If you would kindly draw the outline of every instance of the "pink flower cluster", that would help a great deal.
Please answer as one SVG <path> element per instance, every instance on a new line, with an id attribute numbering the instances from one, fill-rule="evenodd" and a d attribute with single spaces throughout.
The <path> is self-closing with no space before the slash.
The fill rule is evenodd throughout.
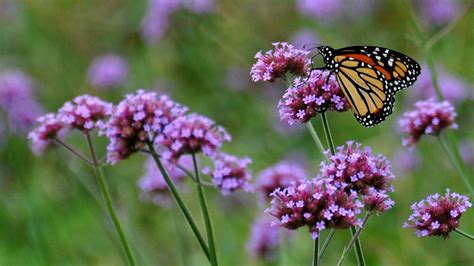
<path id="1" fill-rule="evenodd" d="M 142 200 L 149 201 L 157 205 L 164 207 L 170 207 L 171 201 L 167 185 L 161 173 L 155 163 L 155 162 L 151 156 L 145 163 L 145 175 L 139 180 L 137 184 L 141 191 L 141 196 Z M 176 184 L 180 183 L 184 180 L 185 174 L 176 164 L 166 160 L 162 160 L 163 164 L 173 182 Z M 183 156 L 177 163 L 189 171 L 192 167 L 192 159 L 188 156 Z"/>
<path id="2" fill-rule="evenodd" d="M 302 78 L 304 79 L 297 78 L 293 87 L 288 88 L 279 103 L 279 112 L 281 120 L 285 120 L 291 125 L 298 123 L 305 123 L 318 114 L 327 110 L 340 112 L 347 111 L 350 107 L 338 84 L 333 76 L 328 72 L 316 70 L 311 73 L 310 79 Z"/>
<path id="3" fill-rule="evenodd" d="M 440 236 L 444 238 L 448 237 L 451 231 L 459 227 L 459 221 L 462 215 L 472 204 L 467 197 L 456 193 L 451 193 L 448 189 L 445 195 L 441 196 L 438 194 L 430 195 L 425 199 L 412 205 L 411 208 L 413 211 L 408 220 L 403 227 L 406 228 L 413 228 L 417 229 L 416 234 L 418 237 L 433 236 Z"/>
<path id="4" fill-rule="evenodd" d="M 115 109 L 106 126 L 105 133 L 109 139 L 107 159 L 109 163 L 113 164 L 120 160 L 125 159 L 135 152 L 146 147 L 147 144 L 152 144 L 157 136 L 163 132 L 164 127 L 187 112 L 187 108 L 180 105 L 171 100 L 168 96 L 164 95 L 159 96 L 156 92 L 146 92 L 143 90 L 139 90 L 135 93 L 126 95 L 125 99 L 121 101 Z"/>
<path id="5" fill-rule="evenodd" d="M 250 73 L 253 81 L 268 81 L 272 82 L 279 78 L 285 78 L 285 74 L 288 73 L 298 76 L 306 76 L 309 70 L 311 62 L 307 57 L 310 51 L 295 49 L 292 45 L 285 42 L 278 42 L 271 44 L 274 46 L 274 50 L 270 50 L 264 53 L 260 51 L 255 55 L 257 62 L 252 67 Z"/>
<path id="6" fill-rule="evenodd" d="M 415 110 L 404 113 L 399 122 L 402 132 L 408 136 L 403 141 L 403 145 L 408 146 L 416 144 L 423 135 L 438 135 L 443 130 L 447 128 L 458 128 L 458 125 L 454 121 L 457 114 L 453 106 L 448 101 L 439 102 L 432 99 L 425 101 L 420 101 L 415 104 Z"/>
<path id="7" fill-rule="evenodd" d="M 283 161 L 260 172 L 256 181 L 256 186 L 259 193 L 259 196 L 262 202 L 270 199 L 270 195 L 275 189 L 279 188 L 283 189 L 289 186 L 294 182 L 297 182 L 301 180 L 306 180 L 308 175 L 307 174 L 303 167 L 295 163 L 291 163 Z"/>
<path id="8" fill-rule="evenodd" d="M 86 95 L 82 95 L 75 98 L 71 101 L 66 102 L 58 111 L 60 120 L 66 125 L 72 128 L 77 129 L 86 133 L 94 129 L 102 129 L 105 123 L 105 119 L 111 114 L 113 108 L 112 104 L 104 101 L 97 97 Z"/>
<path id="9" fill-rule="evenodd" d="M 312 179 L 299 184 L 294 184 L 284 189 L 276 189 L 272 194 L 271 207 L 265 211 L 278 219 L 276 225 L 290 230 L 294 230 L 307 225 L 313 239 L 317 238 L 320 231 L 326 228 L 345 229 L 360 224 L 356 216 L 360 213 L 363 205 L 357 198 L 357 194 L 353 192 L 348 193 L 332 185 L 323 179 Z"/>
<path id="10" fill-rule="evenodd" d="M 216 125 L 214 121 L 204 116 L 192 113 L 178 118 L 164 128 L 163 133 L 156 139 L 156 143 L 162 145 L 168 149 L 161 154 L 166 159 L 173 160 L 178 159 L 181 155 L 186 154 L 198 153 L 202 152 L 206 155 L 211 157 L 215 154 L 216 150 L 222 146 L 223 142 L 232 140 L 230 136 L 224 128 Z"/>
<path id="11" fill-rule="evenodd" d="M 234 156 L 222 153 L 216 155 L 213 159 L 214 167 L 214 171 L 209 168 L 204 168 L 203 173 L 212 177 L 212 181 L 220 190 L 223 195 L 228 195 L 233 192 L 239 189 L 243 189 L 244 191 L 249 192 L 253 190 L 253 188 L 249 181 L 252 177 L 247 167 L 251 163 L 251 159 L 247 157 L 242 158 L 238 158 Z"/>
<path id="12" fill-rule="evenodd" d="M 51 144 L 53 139 L 57 138 L 61 138 L 65 135 L 66 131 L 65 125 L 58 116 L 58 115 L 53 113 L 49 113 L 43 116 L 42 116 L 37 119 L 39 126 L 32 131 L 28 134 L 28 138 L 31 144 L 31 149 L 37 156 L 43 153 L 47 147 Z"/>
<path id="13" fill-rule="evenodd" d="M 127 63 L 124 58 L 118 55 L 114 54 L 107 54 L 98 57 L 94 59 L 89 68 L 88 73 L 88 80 L 91 85 L 97 88 L 104 89 L 108 89 L 120 85 L 124 82 L 127 77 L 128 73 L 128 68 Z"/>
<path id="14" fill-rule="evenodd" d="M 272 222 L 271 218 L 267 216 L 263 216 L 257 218 L 253 223 L 251 229 L 250 236 L 247 242 L 247 252 L 254 257 L 261 258 L 268 260 L 274 260 L 280 243 L 280 228 L 273 226 L 271 226 Z"/>
<path id="15" fill-rule="evenodd" d="M 348 141 L 346 146 L 339 146 L 335 154 L 329 156 L 329 162 L 321 162 L 321 166 L 319 178 L 325 179 L 337 188 L 345 191 L 349 193 L 353 191 L 362 196 L 365 203 L 365 208 L 370 211 L 382 212 L 392 207 L 394 203 L 388 196 L 386 192 L 393 191 L 392 187 L 390 183 L 395 177 L 391 169 L 390 163 L 386 157 L 380 154 L 376 156 L 372 155 L 372 150 L 368 147 L 361 149 L 361 144 Z"/>

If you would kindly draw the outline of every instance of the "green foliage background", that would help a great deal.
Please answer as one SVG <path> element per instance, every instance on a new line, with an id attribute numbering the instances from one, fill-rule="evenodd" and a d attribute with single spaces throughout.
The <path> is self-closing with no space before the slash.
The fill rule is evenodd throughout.
<path id="1" fill-rule="evenodd" d="M 173 15 L 166 36 L 157 45 L 146 46 L 137 32 L 146 7 L 146 2 L 113 0 L 104 1 L 20 0 L 16 18 L 0 20 L 0 69 L 19 68 L 32 75 L 37 85 L 36 94 L 47 111 L 55 111 L 66 101 L 80 94 L 89 93 L 117 103 L 123 95 L 141 88 L 158 88 L 195 111 L 210 117 L 227 128 L 233 136 L 233 142 L 224 146 L 225 151 L 240 156 L 247 155 L 253 158 L 252 169 L 255 173 L 291 154 L 303 154 L 308 157 L 310 172 L 314 175 L 322 158 L 306 130 L 284 135 L 274 129 L 278 98 L 270 95 L 282 95 L 284 87 L 280 82 L 271 87 L 251 83 L 245 91 L 231 91 L 225 81 L 226 70 L 231 66 L 250 70 L 256 51 L 270 49 L 270 42 L 286 41 L 299 29 L 308 28 L 317 33 L 326 44 L 337 47 L 361 44 L 385 46 L 402 51 L 423 62 L 422 54 L 415 43 L 406 8 L 400 1 L 384 1 L 376 13 L 353 22 L 337 21 L 329 24 L 319 23 L 298 14 L 293 1 L 218 0 L 215 12 L 210 15 L 198 15 L 182 10 Z M 65 151 L 56 149 L 39 158 L 32 155 L 24 137 L 4 136 L 8 140 L 0 153 L 0 265 L 122 265 L 125 260 L 111 223 L 108 219 L 92 171 Z M 456 235 L 446 240 L 438 238 L 420 239 L 412 235 L 413 231 L 400 228 L 410 213 L 410 204 L 436 192 L 443 193 L 446 187 L 467 195 L 466 189 L 434 137 L 426 137 L 417 147 L 422 157 L 421 167 L 416 171 L 397 176 L 393 197 L 397 204 L 391 211 L 370 220 L 361 237 L 368 265 L 470 265 L 474 263 L 473 242 Z M 127 160 L 105 169 L 116 207 L 140 265 L 178 265 L 183 262 L 187 265 L 207 265 L 185 221 L 176 209 L 166 210 L 139 201 L 136 181 L 143 173 L 144 156 L 136 155 Z M 256 205 L 254 196 L 244 196 L 236 206 L 232 198 L 224 198 L 217 191 L 207 190 L 221 265 L 275 265 L 250 258 L 245 251 L 245 244 L 253 218 L 263 210 Z M 407 91 L 398 94 L 395 112 L 386 122 L 375 128 L 367 129 L 357 124 L 351 113 L 330 113 L 329 117 L 335 141 L 339 145 L 350 139 L 358 141 L 391 158 L 401 146 L 400 136 L 394 130 L 397 118 L 408 107 L 404 104 Z M 474 82 L 474 13 L 470 11 L 434 49 L 436 61 L 469 82 Z M 126 85 L 110 92 L 99 92 L 88 86 L 85 79 L 88 65 L 94 57 L 108 51 L 124 55 L 130 64 L 130 74 Z M 283 265 L 308 265 L 311 257 L 312 242 L 305 230 L 300 230 L 293 240 L 286 244 Z M 458 106 L 460 129 L 455 133 L 462 139 L 474 139 L 472 102 L 466 101 Z M 349 232 L 338 232 L 323 262 L 329 265 L 335 264 L 350 236 Z M 195 194 L 189 182 L 185 197 L 198 221 L 201 222 Z M 474 210 L 470 209 L 463 218 L 460 226 L 467 232 L 474 233 Z M 86 152 L 83 136 L 75 135 L 68 139 Z M 99 148 L 104 154 L 106 142 L 105 138 L 95 138 Z M 320 117 L 313 121 L 322 137 Z M 187 241 L 179 244 L 177 232 L 184 234 Z M 426 34 L 432 35 L 438 29 L 425 27 Z M 352 254 L 347 261 L 347 265 L 356 264 Z M 473 172 L 471 167 L 468 174 L 473 180 Z"/>

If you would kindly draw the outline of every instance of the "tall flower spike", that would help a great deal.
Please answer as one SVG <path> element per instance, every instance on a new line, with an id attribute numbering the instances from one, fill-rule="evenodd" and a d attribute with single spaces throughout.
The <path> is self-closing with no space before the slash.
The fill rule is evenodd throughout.
<path id="1" fill-rule="evenodd" d="M 137 183 L 137 184 L 141 191 L 141 199 L 145 201 L 149 201 L 156 205 L 167 208 L 171 207 L 171 197 L 166 183 L 153 158 L 149 157 L 145 163 L 145 174 Z M 166 160 L 163 160 L 163 164 L 169 175 L 175 184 L 179 184 L 184 180 L 185 174 L 176 164 Z M 188 171 L 192 169 L 192 160 L 190 156 L 184 156 L 177 162 Z"/>
<path id="2" fill-rule="evenodd" d="M 178 159 L 181 155 L 186 154 L 198 153 L 202 152 L 208 156 L 213 156 L 217 149 L 221 147 L 224 141 L 230 141 L 231 137 L 223 127 L 216 125 L 214 121 L 204 116 L 193 113 L 185 116 L 181 116 L 165 127 L 164 131 L 156 140 L 157 144 L 160 144 L 167 148 L 162 154 L 165 159 L 173 160 Z"/>
<path id="3" fill-rule="evenodd" d="M 359 223 L 356 217 L 361 211 L 362 203 L 357 200 L 357 194 L 353 192 L 349 194 L 336 188 L 322 179 L 314 179 L 298 184 L 294 184 L 284 189 L 276 189 L 271 195 L 273 198 L 271 202 L 271 207 L 265 211 L 278 219 L 277 225 L 290 230 L 294 230 L 307 225 L 313 239 L 317 238 L 320 231 L 326 228 L 342 229 L 346 229 Z"/>
<path id="4" fill-rule="evenodd" d="M 204 168 L 203 173 L 212 177 L 212 181 L 220 190 L 223 195 L 228 195 L 233 192 L 239 189 L 242 189 L 247 192 L 253 191 L 253 187 L 249 182 L 252 177 L 250 172 L 247 167 L 251 163 L 251 159 L 247 157 L 241 159 L 231 155 L 221 153 L 216 155 L 213 159 L 214 163 L 214 171 L 209 168 Z"/>
<path id="5" fill-rule="evenodd" d="M 264 53 L 260 51 L 255 55 L 257 62 L 252 67 L 250 73 L 253 81 L 267 81 L 272 82 L 279 78 L 285 78 L 286 73 L 298 76 L 306 76 L 309 70 L 311 62 L 307 57 L 310 51 L 295 49 L 292 45 L 285 42 L 278 42 L 271 44 L 274 46 L 274 50 L 270 50 Z"/>
<path id="6" fill-rule="evenodd" d="M 96 128 L 103 129 L 104 127 L 106 117 L 110 115 L 112 111 L 112 104 L 104 101 L 97 97 L 86 95 L 82 95 L 75 98 L 71 101 L 66 102 L 59 110 L 59 117 L 63 123 L 73 129 L 77 129 L 86 133 Z"/>
<path id="7" fill-rule="evenodd" d="M 53 138 L 61 138 L 65 136 L 66 131 L 64 123 L 60 120 L 56 114 L 52 113 L 49 113 L 45 115 L 38 118 L 39 125 L 34 130 L 29 133 L 28 138 L 30 141 L 30 145 L 32 150 L 34 154 L 38 155 L 42 154 L 45 150 L 52 142 Z"/>
<path id="8" fill-rule="evenodd" d="M 319 113 L 327 111 L 336 111 L 341 112 L 349 110 L 349 105 L 333 75 L 331 77 L 329 72 L 316 70 L 311 73 L 310 79 L 302 78 L 295 79 L 295 84 L 286 91 L 278 105 L 281 120 L 285 120 L 291 125 L 298 123 L 305 123 L 315 116 Z"/>
<path id="9" fill-rule="evenodd" d="M 120 160 L 125 159 L 135 152 L 145 147 L 147 143 L 153 143 L 157 136 L 161 135 L 165 126 L 177 118 L 182 116 L 187 112 L 187 108 L 180 105 L 171 100 L 168 96 L 164 95 L 159 96 L 156 92 L 147 92 L 140 90 L 135 93 L 126 95 L 125 99 L 120 102 L 113 112 L 108 122 L 104 131 L 109 139 L 109 143 L 107 148 L 108 152 L 107 156 L 108 162 L 113 164 Z"/>
<path id="10" fill-rule="evenodd" d="M 265 169 L 259 173 L 256 181 L 256 185 L 260 200 L 263 202 L 270 199 L 270 195 L 274 190 L 278 188 L 283 189 L 289 186 L 294 182 L 306 180 L 308 175 L 301 165 L 293 163 L 282 161 L 275 165 L 269 167 Z"/>
<path id="11" fill-rule="evenodd" d="M 457 129 L 458 127 L 454 120 L 457 115 L 453 106 L 448 101 L 438 102 L 432 99 L 431 99 L 426 101 L 420 101 L 415 104 L 415 109 L 411 111 L 404 113 L 398 122 L 403 133 L 407 135 L 407 137 L 403 139 L 403 145 L 410 146 L 417 143 L 423 135 L 438 135 L 443 130 L 449 128 Z"/>
<path id="12" fill-rule="evenodd" d="M 441 196 L 438 194 L 430 195 L 425 199 L 412 205 L 411 208 L 413 211 L 408 220 L 403 226 L 405 228 L 413 228 L 417 229 L 416 234 L 418 237 L 433 236 L 440 236 L 444 238 L 448 237 L 451 231 L 459 227 L 459 221 L 462 215 L 472 204 L 467 196 L 465 196 L 455 193 L 451 193 L 447 188 L 445 196 Z"/>

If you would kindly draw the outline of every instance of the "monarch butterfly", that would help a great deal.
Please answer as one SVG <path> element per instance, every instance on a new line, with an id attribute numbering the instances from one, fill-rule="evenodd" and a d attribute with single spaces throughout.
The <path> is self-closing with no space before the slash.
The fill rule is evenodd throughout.
<path id="1" fill-rule="evenodd" d="M 336 75 L 336 79 L 352 109 L 357 121 L 367 128 L 378 124 L 385 120 L 386 117 L 391 114 L 395 100 L 394 96 L 396 92 L 412 85 L 416 80 L 421 71 L 419 64 L 411 58 L 401 53 L 386 48 L 371 46 L 354 46 L 336 49 L 326 46 L 319 46 L 318 51 L 322 56 L 326 65 L 322 68 L 315 68 L 328 70 Z"/>

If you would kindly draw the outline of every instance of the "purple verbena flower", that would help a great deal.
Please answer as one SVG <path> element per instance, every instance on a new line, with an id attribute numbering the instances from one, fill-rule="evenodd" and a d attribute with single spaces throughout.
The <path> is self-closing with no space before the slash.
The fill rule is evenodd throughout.
<path id="1" fill-rule="evenodd" d="M 366 193 L 362 196 L 364 207 L 368 212 L 374 212 L 379 214 L 384 212 L 392 208 L 395 203 L 388 195 L 386 191 L 379 191 L 373 188 L 369 188 Z"/>
<path id="2" fill-rule="evenodd" d="M 264 53 L 260 51 L 255 55 L 257 62 L 252 67 L 250 72 L 253 81 L 268 81 L 272 82 L 279 78 L 285 78 L 285 74 L 288 73 L 298 76 L 306 76 L 310 67 L 310 59 L 307 57 L 310 51 L 295 49 L 292 45 L 285 42 L 282 43 L 278 42 L 271 44 L 274 46 L 274 50 L 270 50 Z"/>
<path id="3" fill-rule="evenodd" d="M 162 135 L 157 138 L 156 142 L 167 148 L 162 154 L 165 159 L 178 159 L 183 154 L 194 154 L 202 152 L 208 156 L 214 156 L 216 149 L 221 147 L 224 141 L 230 141 L 231 137 L 223 127 L 216 125 L 214 121 L 204 116 L 193 113 L 185 116 L 181 116 L 165 127 Z"/>
<path id="4" fill-rule="evenodd" d="M 296 79 L 294 86 L 288 88 L 283 97 L 279 102 L 279 112 L 281 120 L 285 120 L 291 125 L 298 123 L 305 123 L 315 116 L 319 113 L 324 112 L 328 110 L 342 112 L 348 110 L 350 106 L 342 92 L 334 77 L 327 72 L 317 70 L 312 72 L 310 78 Z"/>
<path id="5" fill-rule="evenodd" d="M 7 110 L 9 123 L 9 127 L 10 131 L 14 134 L 23 134 L 29 132 L 34 126 L 36 122 L 38 117 L 43 113 L 43 109 L 41 105 L 33 98 L 29 98 L 27 99 L 23 99 L 18 101 Z"/>
<path id="6" fill-rule="evenodd" d="M 370 196 L 367 201 L 374 202 L 379 202 L 377 199 L 370 199 L 370 197 L 386 193 L 393 190 L 390 183 L 395 177 L 391 169 L 390 161 L 384 156 L 380 154 L 376 156 L 373 155 L 371 149 L 368 147 L 361 148 L 361 144 L 348 141 L 346 146 L 341 146 L 337 147 L 337 152 L 333 155 L 329 155 L 329 162 L 321 161 L 320 168 L 320 173 L 318 177 L 326 180 L 336 187 L 349 193 L 353 191 L 363 196 Z M 383 206 L 373 206 L 369 208 L 379 210 L 388 209 Z M 392 201 L 388 197 L 386 200 Z M 380 202 L 380 203 L 387 204 L 389 203 Z"/>
<path id="7" fill-rule="evenodd" d="M 439 86 L 442 93 L 445 99 L 455 104 L 465 100 L 474 100 L 473 88 L 465 83 L 463 80 L 447 72 L 447 70 L 440 66 L 436 66 Z M 432 80 L 431 74 L 427 71 L 423 71 L 420 75 L 413 89 L 409 91 L 410 95 L 410 99 L 417 100 L 428 99 L 436 97 L 436 91 L 433 85 Z M 421 68 L 424 69 L 429 69 L 426 65 Z"/>
<path id="8" fill-rule="evenodd" d="M 105 89 L 121 85 L 125 80 L 128 74 L 128 69 L 127 62 L 121 56 L 113 54 L 107 54 L 98 57 L 94 59 L 89 68 L 88 73 L 88 77 L 89 83 L 93 86 L 97 88 Z"/>
<path id="9" fill-rule="evenodd" d="M 252 176 L 247 166 L 251 163 L 251 159 L 247 157 L 242 158 L 238 158 L 228 154 L 220 153 L 213 157 L 214 167 L 213 171 L 208 167 L 203 169 L 203 173 L 212 177 L 212 181 L 216 187 L 218 187 L 223 195 L 228 195 L 233 192 L 237 190 L 242 189 L 247 192 L 253 191 L 253 187 L 249 182 Z"/>
<path id="10" fill-rule="evenodd" d="M 430 195 L 425 199 L 412 205 L 411 208 L 413 211 L 408 220 L 403 226 L 405 228 L 413 228 L 417 229 L 416 234 L 418 237 L 425 236 L 440 236 L 444 238 L 448 237 L 451 231 L 459 227 L 459 221 L 462 215 L 472 204 L 467 197 L 456 193 L 451 193 L 448 188 L 445 195 L 441 196 L 438 194 Z"/>
<path id="11" fill-rule="evenodd" d="M 105 124 L 105 120 L 111 113 L 113 108 L 112 104 L 104 101 L 97 97 L 88 95 L 82 95 L 75 98 L 71 101 L 66 102 L 58 111 L 58 115 L 62 122 L 67 125 L 72 129 L 76 129 L 86 133 L 94 129 L 103 129 Z"/>
<path id="12" fill-rule="evenodd" d="M 127 95 L 115 108 L 104 130 L 109 139 L 107 159 L 109 163 L 113 164 L 120 160 L 128 158 L 133 153 L 141 149 L 145 148 L 147 144 L 153 144 L 157 136 L 162 134 L 164 127 L 179 117 L 181 117 L 187 112 L 187 108 L 178 104 L 165 95 L 160 96 L 154 92 L 147 92 L 139 89 L 136 93 Z"/>
<path id="13" fill-rule="evenodd" d="M 67 132 L 64 123 L 59 119 L 57 115 L 53 113 L 49 113 L 45 115 L 38 118 L 39 125 L 32 131 L 28 134 L 28 138 L 30 141 L 30 145 L 32 150 L 34 154 L 39 155 L 43 153 L 47 147 L 51 145 L 53 139 L 58 138 L 63 138 Z"/>
<path id="14" fill-rule="evenodd" d="M 260 172 L 256 181 L 256 185 L 261 201 L 265 201 L 270 199 L 270 195 L 274 190 L 278 188 L 283 189 L 289 186 L 294 182 L 297 182 L 301 180 L 306 180 L 308 175 L 302 166 L 298 164 L 282 161 L 275 165 L 269 167 Z"/>
<path id="15" fill-rule="evenodd" d="M 271 202 L 271 207 L 265 211 L 278 219 L 276 225 L 290 230 L 294 230 L 307 225 L 313 239 L 318 237 L 320 231 L 326 228 L 345 229 L 355 225 L 359 223 L 356 217 L 361 211 L 362 203 L 357 200 L 357 195 L 354 191 L 348 194 L 342 190 L 336 188 L 322 179 L 317 180 L 315 179 L 298 184 L 294 184 L 284 189 L 276 189 L 271 195 L 273 198 Z"/>
<path id="16" fill-rule="evenodd" d="M 303 15 L 312 17 L 316 18 L 320 20 L 329 20 L 333 19 L 335 15 L 339 15 L 344 5 L 343 1 L 339 0 L 298 0 L 297 5 L 298 11 Z"/>
<path id="17" fill-rule="evenodd" d="M 250 236 L 248 240 L 246 245 L 248 253 L 253 257 L 259 258 L 271 261 L 276 259 L 276 253 L 281 242 L 280 235 L 280 227 L 271 226 L 272 221 L 271 217 L 265 216 L 261 216 L 256 219 L 253 223 L 251 227 Z"/>
<path id="18" fill-rule="evenodd" d="M 398 149 L 393 156 L 393 167 L 398 174 L 398 176 L 402 176 L 401 172 L 402 173 L 406 174 L 407 173 L 417 169 L 420 165 L 421 164 L 421 160 L 419 154 L 417 154 L 415 150 Z"/>
<path id="19" fill-rule="evenodd" d="M 415 104 L 415 109 L 411 111 L 404 113 L 398 122 L 401 128 L 402 132 L 408 136 L 403 141 L 403 145 L 408 146 L 416 144 L 423 135 L 438 135 L 443 130 L 447 128 L 458 128 L 458 126 L 454 120 L 457 115 L 453 106 L 448 101 L 438 102 L 432 99 L 425 101 L 420 101 Z"/>
<path id="20" fill-rule="evenodd" d="M 21 101 L 27 101 L 32 99 L 33 87 L 33 82 L 30 77 L 23 72 L 19 70 L 7 70 L 9 71 L 0 72 L 0 107 L 7 111 Z"/>
<path id="21" fill-rule="evenodd" d="M 441 25 L 447 23 L 456 17 L 461 11 L 461 4 L 459 0 L 418 0 L 418 4 L 421 11 L 423 17 L 426 22 L 430 24 L 434 24 L 436 26 Z"/>
<path id="22" fill-rule="evenodd" d="M 137 184 L 141 191 L 141 200 L 149 201 L 160 206 L 169 208 L 171 204 L 171 199 L 169 193 L 168 187 L 153 158 L 149 157 L 145 163 L 145 174 L 137 183 Z M 184 168 L 189 171 L 192 167 L 192 160 L 190 156 L 184 156 L 176 163 L 178 164 L 165 160 L 162 161 L 163 165 L 168 172 L 169 176 L 175 184 L 179 184 L 184 180 L 185 172 L 178 168 L 177 164 Z"/>
<path id="23" fill-rule="evenodd" d="M 314 30 L 310 29 L 302 29 L 304 30 L 300 30 L 293 34 L 290 43 L 292 43 L 296 49 L 303 49 L 306 47 L 304 46 L 313 47 L 316 45 L 320 42 L 320 38 L 316 35 Z"/>
<path id="24" fill-rule="evenodd" d="M 142 21 L 142 28 L 141 30 L 143 38 L 149 43 L 154 43 L 160 40 L 168 28 L 169 20 L 170 15 L 174 12 L 179 8 L 181 4 L 181 0 L 148 0 L 148 4 L 147 13 L 144 17 Z"/>

